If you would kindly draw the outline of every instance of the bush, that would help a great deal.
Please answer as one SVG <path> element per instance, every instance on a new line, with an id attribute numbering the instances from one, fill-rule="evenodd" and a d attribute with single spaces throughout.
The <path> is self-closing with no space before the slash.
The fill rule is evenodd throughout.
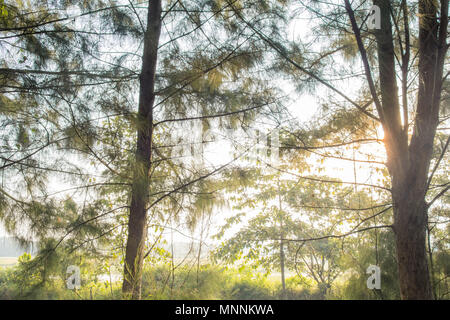
<path id="1" fill-rule="evenodd" d="M 145 266 L 143 274 L 142 299 L 203 300 L 231 300 L 235 299 L 246 300 L 262 299 L 263 300 L 278 299 L 282 297 L 281 285 L 278 280 L 270 280 L 265 276 L 250 269 L 242 268 L 236 270 L 213 265 L 189 266 L 179 266 L 172 275 L 170 264 L 162 264 L 155 266 Z M 67 290 L 65 280 L 65 272 L 61 271 L 46 274 L 40 265 L 30 269 L 32 258 L 23 256 L 17 266 L 0 269 L 0 299 L 53 299 L 57 300 L 68 299 L 81 299 L 85 300 L 96 299 L 121 299 L 121 281 L 116 281 L 112 283 L 108 281 L 101 281 L 99 275 L 108 273 L 103 265 L 84 261 L 81 269 L 82 287 L 77 290 Z M 287 299 L 319 299 L 311 284 L 304 283 L 305 279 L 299 282 L 298 277 L 287 279 Z M 111 270 L 109 264 L 107 270 Z M 120 272 L 118 268 L 115 272 Z"/>

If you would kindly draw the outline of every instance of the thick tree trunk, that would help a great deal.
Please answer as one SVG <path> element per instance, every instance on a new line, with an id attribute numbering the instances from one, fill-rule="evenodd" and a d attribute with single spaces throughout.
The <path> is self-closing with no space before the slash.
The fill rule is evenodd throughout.
<path id="1" fill-rule="evenodd" d="M 422 198 L 417 201 L 413 201 L 398 204 L 395 222 L 395 233 L 398 265 L 400 290 L 402 299 L 432 299 L 432 294 L 426 252 L 426 230 L 427 220 L 426 205 Z"/>
<path id="2" fill-rule="evenodd" d="M 439 119 L 439 110 L 441 97 L 443 68 L 444 58 L 448 47 L 446 42 L 448 19 L 448 0 L 441 0 L 440 19 L 437 18 L 438 8 L 437 3 L 421 0 L 419 4 L 419 88 L 414 130 L 409 147 L 409 157 L 403 160 L 403 170 L 399 177 L 393 177 L 393 191 L 394 204 L 396 208 L 394 226 L 396 240 L 399 276 L 401 295 L 403 299 L 433 299 L 426 253 L 427 205 L 425 198 L 428 186 L 428 176 L 433 147 L 433 143 Z"/>
<path id="3" fill-rule="evenodd" d="M 145 33 L 142 66 L 140 82 L 138 120 L 136 157 L 131 194 L 130 212 L 128 226 L 128 234 L 124 270 L 124 277 L 122 291 L 126 298 L 140 299 L 141 293 L 142 272 L 145 244 L 147 237 L 147 211 L 149 203 L 149 188 L 150 180 L 152 139 L 153 127 L 153 114 L 152 110 L 155 98 L 154 89 L 158 46 L 161 28 L 161 0 L 150 0 L 148 6 L 147 29 Z"/>
<path id="4" fill-rule="evenodd" d="M 440 24 L 437 17 L 438 9 L 434 1 L 419 0 L 419 87 L 413 135 L 408 146 L 408 125 L 401 123 L 398 89 L 396 82 L 394 45 L 391 20 L 391 4 L 389 0 L 373 0 L 381 9 L 381 30 L 376 31 L 381 98 L 381 105 L 378 109 L 385 134 L 385 143 L 388 159 L 387 164 L 391 177 L 394 208 L 394 228 L 396 241 L 400 290 L 402 299 L 432 299 L 432 293 L 426 253 L 427 205 L 425 200 L 428 184 L 428 175 L 436 129 L 438 124 L 444 58 L 447 48 L 445 41 L 447 33 L 448 15 L 448 0 L 441 0 L 441 13 Z M 409 55 L 409 48 L 402 55 Z"/>
<path id="5" fill-rule="evenodd" d="M 402 167 L 400 168 L 393 164 L 390 168 L 392 180 L 392 191 L 394 206 L 394 228 L 396 244 L 400 291 L 402 299 L 433 299 L 427 260 L 426 247 L 427 214 L 428 206 L 425 200 L 427 189 L 428 175 L 432 152 L 433 142 L 438 121 L 427 121 L 420 115 L 416 115 L 415 132 L 409 146 L 409 151 L 407 155 L 397 154 L 396 158 L 401 160 Z"/>

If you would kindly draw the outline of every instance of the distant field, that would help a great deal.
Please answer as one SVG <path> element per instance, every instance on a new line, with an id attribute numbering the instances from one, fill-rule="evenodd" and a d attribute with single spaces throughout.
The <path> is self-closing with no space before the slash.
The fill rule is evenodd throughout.
<path id="1" fill-rule="evenodd" d="M 13 257 L 0 257 L 0 266 L 4 267 L 7 266 L 12 266 L 16 264 L 18 259 L 19 258 Z"/>
<path id="2" fill-rule="evenodd" d="M 273 272 L 268 276 L 268 280 L 269 279 L 273 281 L 281 281 L 281 273 L 279 272 Z M 297 273 L 293 272 L 286 271 L 285 273 L 285 277 L 286 279 L 292 277 L 296 275 L 296 274 Z"/>

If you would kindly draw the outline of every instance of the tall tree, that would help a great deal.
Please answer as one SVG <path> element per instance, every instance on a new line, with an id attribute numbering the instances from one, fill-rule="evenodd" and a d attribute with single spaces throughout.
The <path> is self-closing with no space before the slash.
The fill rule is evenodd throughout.
<path id="1" fill-rule="evenodd" d="M 147 217 L 146 215 L 149 203 L 149 194 L 151 162 L 151 157 L 153 126 L 153 107 L 155 99 L 155 76 L 159 41 L 161 30 L 161 0 L 151 0 L 148 5 L 147 27 L 144 36 L 144 49 L 142 59 L 142 67 L 140 76 L 138 121 L 136 153 L 136 165 L 134 171 L 133 181 L 131 193 L 131 199 L 130 212 L 128 226 L 128 238 L 126 247 L 126 251 L 123 290 L 125 294 L 132 293 L 133 298 L 140 298 L 141 292 L 141 286 L 142 270 L 146 237 L 147 229 Z"/>
<path id="2" fill-rule="evenodd" d="M 323 86 L 337 97 L 358 110 L 366 118 L 380 123 L 384 131 L 384 142 L 391 185 L 390 189 L 394 205 L 394 219 L 393 228 L 395 232 L 401 295 L 403 299 L 431 299 L 432 295 L 425 246 L 428 207 L 449 190 L 449 185 L 444 185 L 439 194 L 427 202 L 426 197 L 433 175 L 430 169 L 434 138 L 440 119 L 440 110 L 444 110 L 441 93 L 448 74 L 444 73 L 447 48 L 448 0 L 435 1 L 419 0 L 417 6 L 406 1 L 377 0 L 372 3 L 380 7 L 380 30 L 370 30 L 365 23 L 371 14 L 369 1 L 358 1 L 358 10 L 354 10 L 349 0 L 327 4 L 317 1 L 301 2 L 300 7 L 307 10 L 310 17 L 319 19 L 322 35 L 312 30 L 318 36 L 327 36 L 333 46 L 314 55 L 300 51 L 296 45 L 288 46 L 286 40 L 268 38 L 263 31 L 241 15 L 244 25 L 252 29 L 274 49 L 291 66 L 287 70 L 293 78 L 306 74 L 305 82 L 309 81 Z M 354 57 L 359 52 L 365 81 L 358 98 L 352 98 L 354 91 L 343 86 L 345 75 L 358 80 L 358 74 L 350 67 L 335 68 L 331 65 L 326 65 L 327 61 L 337 62 Z M 338 75 L 341 80 L 328 80 L 323 73 L 326 69 Z M 398 90 L 397 79 L 399 70 L 402 89 Z M 417 7 L 418 19 L 413 18 L 412 13 Z M 418 94 L 416 100 L 411 96 L 411 92 Z M 336 55 L 341 55 L 339 60 L 334 60 Z M 409 118 L 414 115 L 412 126 Z M 417 80 L 413 75 L 415 71 L 418 75 Z M 378 69 L 378 77 L 373 70 Z"/>
<path id="3" fill-rule="evenodd" d="M 419 22 L 418 55 L 418 91 L 412 135 L 408 142 L 409 125 L 406 93 L 409 59 L 410 55 L 409 24 L 408 20 L 409 12 L 406 1 L 402 1 L 401 6 L 404 25 L 404 40 L 400 39 L 401 70 L 407 70 L 402 73 L 404 118 L 402 124 L 400 100 L 395 69 L 394 28 L 392 21 L 393 4 L 389 0 L 373 1 L 380 8 L 381 28 L 374 32 L 377 44 L 377 63 L 379 75 L 379 93 L 376 89 L 366 52 L 351 4 L 346 0 L 345 4 L 363 63 L 367 80 L 385 135 L 384 139 L 387 155 L 387 165 L 391 178 L 394 209 L 394 229 L 396 241 L 400 288 L 402 299 L 432 299 L 432 294 L 426 252 L 427 213 L 429 205 L 425 199 L 429 182 L 429 172 L 435 136 L 439 120 L 442 87 L 445 80 L 443 76 L 445 56 L 447 51 L 448 1 L 435 2 L 423 0 L 418 3 Z"/>
<path id="4" fill-rule="evenodd" d="M 265 106 L 270 106 L 278 100 L 270 86 L 265 83 L 264 79 L 253 79 L 252 75 L 244 72 L 256 67 L 254 62 L 264 56 L 264 52 L 254 44 L 260 41 L 252 31 L 239 33 L 235 31 L 233 17 L 228 17 L 229 5 L 213 2 L 206 3 L 209 10 L 205 9 L 203 1 L 192 1 L 193 10 L 181 1 L 166 4 L 167 10 L 162 11 L 163 3 L 159 2 L 149 2 L 140 77 L 139 109 L 137 119 L 137 139 L 134 169 L 124 273 L 123 292 L 133 298 L 140 298 L 143 259 L 147 233 L 146 228 L 147 211 L 165 199 L 184 192 L 199 182 L 215 174 L 229 164 L 219 166 L 209 170 L 202 166 L 190 169 L 195 174 L 186 174 L 190 170 L 182 165 L 174 172 L 181 181 L 169 191 L 159 193 L 154 187 L 153 172 L 160 164 L 152 160 L 155 153 L 163 161 L 170 161 L 172 166 L 177 166 L 175 162 L 162 156 L 163 152 L 155 144 L 154 137 L 156 131 L 161 138 L 172 125 L 201 121 L 204 132 L 216 118 L 223 126 L 236 127 L 239 119 L 245 124 L 255 118 Z M 181 17 L 174 18 L 179 24 L 181 30 L 169 30 L 165 22 L 171 13 L 181 12 Z M 206 38 L 206 42 L 189 42 L 187 37 L 194 37 L 197 33 Z M 164 44 L 158 44 L 163 23 L 165 27 L 164 37 L 169 39 Z M 155 120 L 155 111 L 158 107 L 163 109 L 158 114 L 160 121 Z M 211 33 L 214 28 L 221 28 L 222 32 Z M 189 137 L 183 137 L 182 141 L 189 144 Z M 212 19 L 216 21 L 212 26 L 206 24 Z M 192 26 L 192 30 L 185 31 L 186 25 Z M 210 14 L 205 17 L 200 16 L 203 11 Z M 159 81 L 154 80 L 158 69 Z M 234 85 L 229 85 L 226 80 L 231 80 Z M 178 129 L 187 129 L 181 125 Z M 181 9 L 174 9 L 178 4 Z M 156 95 L 159 99 L 155 105 Z M 188 179 L 180 179 L 188 175 Z M 174 48 L 166 49 L 170 45 Z"/>
<path id="5" fill-rule="evenodd" d="M 53 7 L 39 1 L 5 5 L 9 15 L 1 20 L 2 44 L 5 48 L 0 72 L 2 79 L 2 120 L 6 125 L 2 130 L 2 176 L 5 187 L 0 188 L 1 216 L 11 232 L 18 231 L 19 216 L 32 226 L 31 234 L 53 241 L 48 253 L 70 242 L 73 250 L 83 247 L 95 248 L 97 243 L 112 234 L 119 237 L 127 233 L 116 233 L 130 216 L 130 233 L 125 254 L 124 291 L 135 298 L 139 297 L 142 248 L 146 241 L 145 219 L 167 220 L 183 208 L 183 199 L 204 194 L 195 184 L 217 172 L 221 168 L 188 168 L 185 162 L 175 161 L 180 156 L 174 149 L 182 142 L 174 138 L 172 131 L 187 130 L 181 124 L 199 121 L 207 127 L 209 119 L 220 119 L 222 125 L 236 126 L 239 119 L 246 123 L 262 109 L 274 103 L 273 95 L 263 80 L 254 79 L 243 70 L 260 68 L 253 63 L 265 53 L 254 41 L 252 32 L 236 33 L 228 5 L 212 1 L 177 1 L 164 3 L 164 11 L 158 17 L 165 30 L 162 43 L 156 44 L 151 34 L 157 16 L 150 18 L 153 1 L 147 8 L 129 1 L 112 4 L 100 1 L 74 1 Z M 65 203 L 60 204 L 57 194 L 65 194 L 68 190 L 55 190 L 56 196 L 50 192 L 44 174 L 49 172 L 61 182 L 63 174 L 73 184 L 74 200 L 83 195 L 83 205 L 78 206 L 68 203 L 73 210 L 64 210 Z M 140 87 L 139 110 L 135 114 L 136 87 Z M 21 173 L 27 193 L 16 187 Z M 157 52 L 161 58 L 151 62 L 147 57 Z M 17 135 L 17 148 L 11 147 L 13 135 Z M 145 42 L 144 57 L 137 53 L 141 51 L 141 41 Z M 224 32 L 213 32 L 220 23 Z M 182 143 L 190 144 L 189 137 L 183 137 Z M 142 19 L 144 10 L 149 24 Z M 150 187 L 149 167 L 153 174 Z M 48 227 L 52 221 L 58 228 Z M 74 165 L 68 165 L 69 159 L 75 161 Z M 155 75 L 157 62 L 159 75 Z M 49 161 L 42 154 L 52 157 Z M 169 217 L 162 217 L 171 210 Z M 152 210 L 151 217 L 145 213 Z"/>

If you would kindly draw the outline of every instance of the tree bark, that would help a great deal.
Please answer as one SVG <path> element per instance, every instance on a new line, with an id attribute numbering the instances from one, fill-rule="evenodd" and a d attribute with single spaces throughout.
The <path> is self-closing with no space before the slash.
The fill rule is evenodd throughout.
<path id="1" fill-rule="evenodd" d="M 433 143 L 438 122 L 443 70 L 443 63 L 447 46 L 445 42 L 448 20 L 448 0 L 441 0 L 441 18 L 439 24 L 437 16 L 438 10 L 433 1 L 419 0 L 419 89 L 413 134 L 408 146 L 407 123 L 401 124 L 400 109 L 396 83 L 392 29 L 390 18 L 391 5 L 389 0 L 377 0 L 373 2 L 381 8 L 381 30 L 376 32 L 382 103 L 382 123 L 385 134 L 385 145 L 388 159 L 387 164 L 391 178 L 394 209 L 394 227 L 396 242 L 400 291 L 402 299 L 433 299 L 426 253 L 427 204 L 425 200 L 428 184 L 428 174 L 433 148 Z"/>
<path id="2" fill-rule="evenodd" d="M 140 79 L 137 137 L 137 145 L 135 155 L 136 164 L 134 168 L 129 219 L 128 226 L 128 236 L 126 248 L 123 285 L 122 290 L 125 297 L 135 299 L 140 299 L 141 295 L 141 288 L 144 250 L 147 237 L 147 211 L 149 202 L 150 177 L 152 153 L 153 115 L 152 109 L 154 104 L 155 96 L 154 89 L 158 47 L 161 29 L 161 0 L 150 0 L 148 5 L 147 24 L 147 28 L 144 37 L 144 46 Z"/>
<path id="3" fill-rule="evenodd" d="M 433 148 L 433 143 L 439 119 L 439 110 L 441 97 L 444 59 L 447 48 L 446 42 L 448 19 L 448 0 L 441 0 L 440 22 L 437 17 L 438 7 L 433 1 L 419 1 L 419 88 L 414 129 L 409 148 L 409 158 L 407 175 L 403 177 L 397 188 L 393 190 L 395 204 L 397 202 L 394 228 L 396 236 L 397 253 L 401 296 L 405 299 L 433 299 L 426 253 L 426 237 L 428 205 L 425 200 L 428 184 L 428 175 Z M 404 190 L 398 190 L 400 185 Z"/>

